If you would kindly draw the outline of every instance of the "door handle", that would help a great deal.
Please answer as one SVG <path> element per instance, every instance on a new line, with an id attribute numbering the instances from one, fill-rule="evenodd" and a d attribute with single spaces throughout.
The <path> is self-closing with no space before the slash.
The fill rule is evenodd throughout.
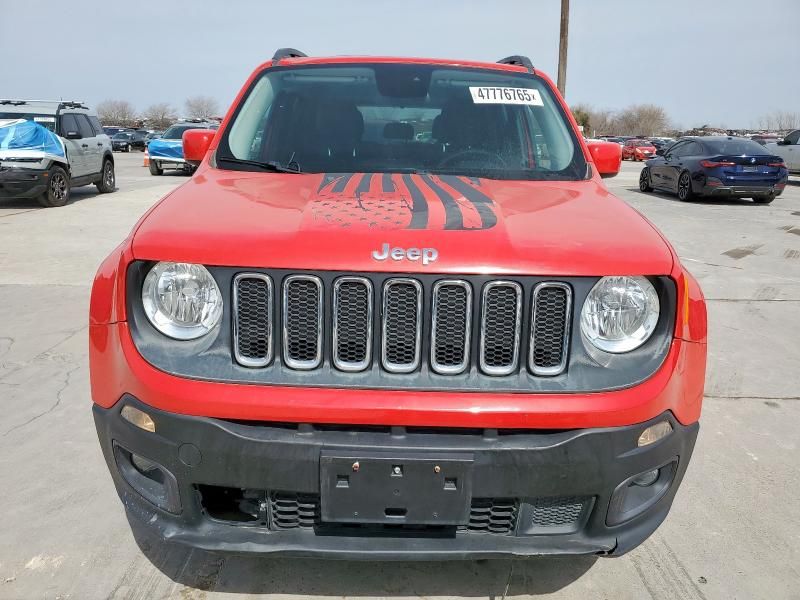
<path id="1" fill-rule="evenodd" d="M 81 147 L 84 148 L 88 148 L 88 144 L 81 144 Z"/>
<path id="2" fill-rule="evenodd" d="M 102 147 L 103 146 L 102 142 L 98 142 L 97 145 L 98 147 Z"/>

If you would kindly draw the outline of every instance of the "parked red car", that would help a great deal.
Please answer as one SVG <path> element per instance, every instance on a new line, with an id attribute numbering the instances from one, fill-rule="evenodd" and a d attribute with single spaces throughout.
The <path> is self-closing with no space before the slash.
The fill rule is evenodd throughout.
<path id="1" fill-rule="evenodd" d="M 622 148 L 622 159 L 625 160 L 641 161 L 650 159 L 656 155 L 656 148 L 650 141 L 641 139 L 633 139 L 625 142 L 624 146 Z"/>
<path id="2" fill-rule="evenodd" d="M 611 142 L 586 143 L 551 80 L 520 56 L 494 63 L 374 57 L 310 58 L 295 50 L 281 50 L 249 78 L 218 131 L 188 130 L 183 137 L 185 159 L 200 164 L 193 177 L 154 206 L 101 266 L 94 281 L 90 311 L 90 361 L 94 419 L 105 458 L 131 522 L 173 541 L 210 550 L 378 559 L 434 559 L 553 554 L 622 554 L 645 540 L 665 518 L 686 470 L 698 431 L 706 358 L 706 310 L 701 290 L 662 235 L 635 211 L 609 193 L 601 179 L 620 170 L 620 148 Z"/>

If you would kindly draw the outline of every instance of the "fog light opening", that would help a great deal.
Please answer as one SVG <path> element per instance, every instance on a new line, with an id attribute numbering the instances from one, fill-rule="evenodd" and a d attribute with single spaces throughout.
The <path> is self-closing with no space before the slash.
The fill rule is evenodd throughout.
<path id="1" fill-rule="evenodd" d="M 113 450 L 116 464 L 120 475 L 138 494 L 157 507 L 174 514 L 179 514 L 181 510 L 180 495 L 176 478 L 167 468 L 160 464 L 126 449 L 115 442 L 113 444 Z"/>
<path id="2" fill-rule="evenodd" d="M 646 446 L 654 443 L 662 439 L 667 436 L 673 431 L 673 427 L 669 421 L 662 421 L 645 429 L 639 437 L 638 440 L 638 447 Z"/>
<path id="3" fill-rule="evenodd" d="M 155 423 L 149 415 L 139 409 L 129 405 L 127 405 L 122 408 L 120 415 L 125 420 L 139 428 L 149 432 L 155 432 Z"/>
<path id="4" fill-rule="evenodd" d="M 660 469 L 655 469 L 643 473 L 634 478 L 631 483 L 634 485 L 641 487 L 648 487 L 654 484 L 658 480 L 660 473 Z"/>

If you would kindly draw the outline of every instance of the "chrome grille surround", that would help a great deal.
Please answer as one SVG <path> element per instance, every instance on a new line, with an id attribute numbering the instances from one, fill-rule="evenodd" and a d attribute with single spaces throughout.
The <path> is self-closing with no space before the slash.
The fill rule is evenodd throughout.
<path id="1" fill-rule="evenodd" d="M 333 297 L 332 353 L 334 366 L 339 370 L 351 372 L 363 371 L 370 365 L 372 358 L 373 318 L 373 288 L 372 283 L 368 278 L 353 276 L 345 276 L 337 279 L 334 284 Z M 347 317 L 340 315 L 340 309 L 344 310 L 348 307 L 342 305 L 343 286 L 362 286 L 366 292 L 366 300 L 364 309 L 366 313 L 362 323 L 352 320 L 352 315 Z M 364 347 L 364 358 L 359 361 L 346 360 L 341 357 L 342 351 L 341 344 L 345 343 L 344 335 L 354 335 L 352 329 L 359 329 L 363 331 L 363 341 L 355 339 L 354 343 Z M 342 328 L 350 329 L 350 332 L 341 331 Z"/>
<path id="2" fill-rule="evenodd" d="M 472 287 L 466 280 L 438 280 L 434 285 L 432 293 L 431 320 L 431 342 L 430 361 L 431 367 L 436 373 L 444 375 L 455 375 L 463 372 L 469 366 L 472 323 Z M 442 318 L 438 314 L 442 301 L 440 295 L 448 288 L 462 288 L 464 295 L 464 310 L 463 317 L 455 316 L 455 320 L 463 319 L 463 341 L 459 344 L 460 348 L 454 351 L 462 353 L 462 361 L 445 363 L 447 362 L 439 360 L 440 342 L 439 326 L 443 325 Z"/>
<path id="3" fill-rule="evenodd" d="M 310 370 L 318 368 L 322 362 L 323 332 L 323 286 L 320 278 L 312 275 L 290 275 L 284 280 L 282 298 L 282 323 L 283 345 L 283 361 L 290 368 L 298 370 Z M 297 313 L 297 304 L 289 302 L 290 287 L 304 282 L 313 284 L 316 288 L 316 300 L 313 306 L 316 311 L 316 315 L 312 314 L 312 318 L 316 323 L 316 336 L 311 339 L 301 339 L 306 335 L 292 341 L 291 337 L 295 334 L 290 329 L 291 325 L 289 321 L 295 317 L 304 318 Z M 301 344 L 312 345 L 314 349 L 313 357 L 309 359 L 292 357 L 292 345 Z"/>
<path id="4" fill-rule="evenodd" d="M 543 376 L 553 376 L 561 374 L 566 369 L 569 351 L 569 343 L 571 332 L 572 306 L 572 289 L 568 284 L 560 282 L 542 282 L 535 286 L 532 294 L 529 351 L 529 369 L 534 375 Z M 540 323 L 546 316 L 542 314 L 541 309 L 537 310 L 538 299 L 543 292 L 554 289 L 563 290 L 565 295 L 565 300 L 563 326 L 563 333 L 560 337 L 560 345 L 558 340 L 550 340 L 560 354 L 560 361 L 555 365 L 543 365 L 536 358 L 537 347 L 544 342 L 537 337 L 551 335 L 552 327 L 543 331 L 539 329 Z"/>
<path id="5" fill-rule="evenodd" d="M 481 304 L 480 347 L 479 363 L 481 369 L 485 374 L 493 376 L 504 376 L 516 372 L 519 363 L 521 323 L 522 319 L 522 289 L 518 282 L 499 280 L 486 283 L 483 288 Z M 489 304 L 492 300 L 490 296 L 498 293 L 494 291 L 503 289 L 511 290 L 515 301 L 513 331 L 511 355 L 509 359 L 500 364 L 495 364 L 499 361 L 487 360 L 487 352 L 498 350 L 502 353 L 507 353 L 508 348 L 500 348 L 503 336 L 498 334 L 497 328 L 488 324 L 488 317 L 492 317 Z"/>
<path id="6" fill-rule="evenodd" d="M 409 373 L 414 371 L 419 367 L 421 360 L 421 338 L 423 317 L 422 310 L 423 291 L 420 282 L 415 279 L 407 278 L 391 278 L 384 283 L 383 289 L 381 323 L 381 362 L 384 369 L 392 373 Z M 413 334 L 413 359 L 403 362 L 392 360 L 392 355 L 398 353 L 388 347 L 390 343 L 397 345 L 401 343 L 396 340 L 390 340 L 387 333 L 390 328 L 394 334 L 398 328 L 392 325 L 400 325 L 401 316 L 393 305 L 391 296 L 393 288 L 403 287 L 407 289 L 409 286 L 414 290 L 416 297 L 415 305 L 413 309 L 414 323 L 412 332 L 405 332 Z M 393 324 L 389 322 L 395 320 L 399 322 Z M 408 342 L 404 342 L 402 346 L 408 346 Z M 400 350 L 406 351 L 407 347 Z M 407 305 L 404 310 L 408 309 Z"/>
<path id="7" fill-rule="evenodd" d="M 266 366 L 272 361 L 274 349 L 273 337 L 274 333 L 274 300 L 272 279 L 268 275 L 257 273 L 240 273 L 235 276 L 233 282 L 233 315 L 232 319 L 233 325 L 233 347 L 235 360 L 240 364 L 247 367 L 257 368 Z M 259 307 L 253 307 L 248 301 L 246 310 L 240 312 L 240 286 L 249 280 L 265 284 L 266 291 L 266 315 L 258 315 L 256 311 Z M 252 324 L 243 325 L 239 319 L 262 319 L 266 325 L 266 331 L 263 342 L 266 347 L 265 353 L 243 352 L 242 344 L 246 340 L 242 339 L 245 334 L 242 329 L 252 329 Z M 263 356 L 252 356 L 255 354 L 263 354 Z"/>

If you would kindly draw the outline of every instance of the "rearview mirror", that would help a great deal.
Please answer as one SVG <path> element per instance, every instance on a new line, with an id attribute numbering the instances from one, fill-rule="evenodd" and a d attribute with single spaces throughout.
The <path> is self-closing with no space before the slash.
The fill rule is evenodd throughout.
<path id="1" fill-rule="evenodd" d="M 588 141 L 587 145 L 597 170 L 601 177 L 607 178 L 616 176 L 619 172 L 621 166 L 622 154 L 622 149 L 620 145 L 614 142 L 596 141 Z"/>
<path id="2" fill-rule="evenodd" d="M 182 141 L 184 158 L 187 162 L 193 165 L 197 165 L 203 160 L 209 149 L 216 133 L 214 130 L 196 128 L 187 130 L 182 134 Z"/>

